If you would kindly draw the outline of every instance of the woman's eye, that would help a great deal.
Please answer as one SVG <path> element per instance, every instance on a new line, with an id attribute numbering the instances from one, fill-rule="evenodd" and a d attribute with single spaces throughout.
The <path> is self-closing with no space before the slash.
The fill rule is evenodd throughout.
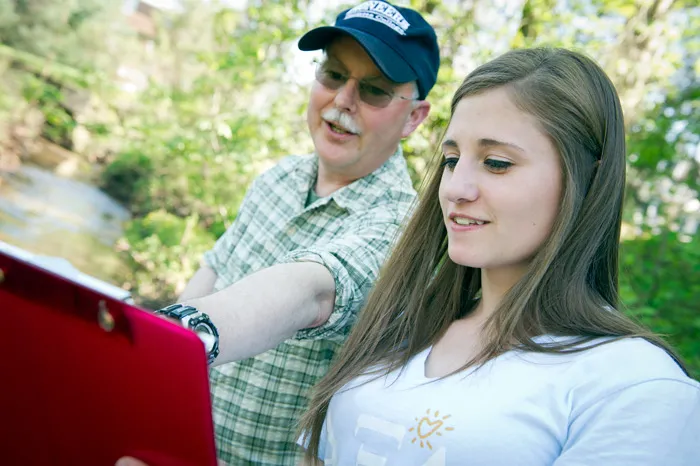
<path id="1" fill-rule="evenodd" d="M 449 169 L 450 171 L 454 170 L 455 167 L 459 159 L 458 157 L 446 157 L 444 161 L 441 163 L 441 167 Z"/>
<path id="2" fill-rule="evenodd" d="M 488 170 L 495 173 L 502 173 L 508 170 L 513 164 L 513 163 L 504 160 L 496 159 L 485 159 L 484 164 Z"/>

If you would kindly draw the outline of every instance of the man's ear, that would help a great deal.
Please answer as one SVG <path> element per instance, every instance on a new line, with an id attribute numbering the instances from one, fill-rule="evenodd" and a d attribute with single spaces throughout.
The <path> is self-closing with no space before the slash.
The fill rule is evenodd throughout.
<path id="1" fill-rule="evenodd" d="M 403 138 L 408 137 L 425 119 L 428 116 L 431 106 L 428 101 L 422 100 L 424 101 L 415 101 L 413 104 L 413 108 L 401 132 Z"/>

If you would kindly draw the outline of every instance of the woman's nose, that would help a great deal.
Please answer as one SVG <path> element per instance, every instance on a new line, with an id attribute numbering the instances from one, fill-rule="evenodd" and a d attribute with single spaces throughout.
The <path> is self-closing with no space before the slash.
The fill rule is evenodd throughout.
<path id="1" fill-rule="evenodd" d="M 445 193 L 448 200 L 455 203 L 472 202 L 478 199 L 480 190 L 477 175 L 476 168 L 471 165 L 469 159 L 461 158 L 446 181 Z"/>

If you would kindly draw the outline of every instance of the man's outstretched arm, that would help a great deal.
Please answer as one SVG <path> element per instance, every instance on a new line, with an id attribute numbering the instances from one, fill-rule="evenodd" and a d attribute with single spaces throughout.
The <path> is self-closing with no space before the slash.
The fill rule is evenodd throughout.
<path id="1" fill-rule="evenodd" d="M 192 306 L 209 316 L 219 332 L 219 355 L 213 363 L 217 365 L 248 358 L 274 348 L 301 329 L 318 326 L 326 322 L 333 311 L 335 296 L 335 284 L 333 276 L 325 266 L 312 262 L 295 262 L 275 265 L 252 274 L 213 294 L 180 301 L 184 304 Z M 200 277 L 204 283 L 210 277 L 205 270 Z M 190 284 L 197 285 L 194 276 Z M 209 270 L 216 277 L 213 270 Z"/>
<path id="2" fill-rule="evenodd" d="M 178 302 L 183 302 L 183 301 L 201 297 L 211 294 L 213 291 L 215 283 L 218 277 L 216 273 L 212 268 L 205 264 L 202 264 L 199 270 L 195 273 L 187 284 L 185 288 L 178 298 Z"/>

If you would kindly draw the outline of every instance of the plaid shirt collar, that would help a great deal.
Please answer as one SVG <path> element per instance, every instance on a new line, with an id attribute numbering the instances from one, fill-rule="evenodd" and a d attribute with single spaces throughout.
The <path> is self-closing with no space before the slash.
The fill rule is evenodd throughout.
<path id="1" fill-rule="evenodd" d="M 400 144 L 393 155 L 375 171 L 335 191 L 329 195 L 318 200 L 309 207 L 316 207 L 324 205 L 333 200 L 338 206 L 351 212 L 364 210 L 372 204 L 377 196 L 390 189 L 397 184 L 397 173 L 406 173 L 407 167 Z M 318 155 L 314 154 L 308 161 L 312 166 L 311 170 L 306 166 L 299 165 L 293 173 L 296 180 L 301 198 L 305 199 L 308 192 L 315 184 L 318 171 Z M 410 188 L 410 179 L 407 179 L 407 189 Z M 372 192 L 376 195 L 367 195 Z"/>

